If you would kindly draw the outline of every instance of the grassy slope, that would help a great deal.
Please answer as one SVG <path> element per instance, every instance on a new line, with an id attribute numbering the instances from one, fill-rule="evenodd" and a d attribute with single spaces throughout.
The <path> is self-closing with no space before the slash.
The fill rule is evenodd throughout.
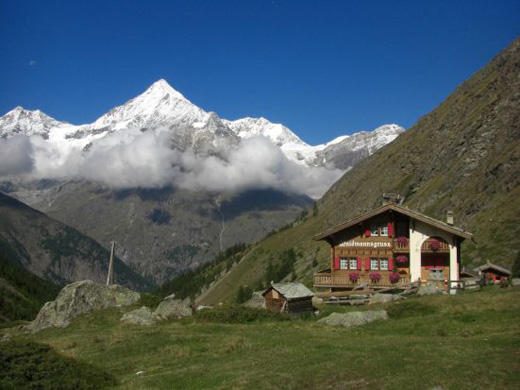
<path id="1" fill-rule="evenodd" d="M 202 303 L 214 303 L 229 300 L 241 284 L 254 285 L 261 276 L 270 256 L 275 258 L 280 251 L 292 247 L 304 253 L 297 266 L 298 279 L 312 286 L 312 273 L 327 264 L 328 255 L 327 246 L 312 242 L 311 237 L 317 233 L 379 206 L 384 192 L 398 192 L 406 197 L 404 205 L 444 221 L 447 209 L 455 210 L 456 225 L 474 233 L 476 243 L 468 242 L 463 243 L 463 264 L 473 266 L 489 260 L 496 263 L 511 264 L 520 244 L 520 123 L 520 38 L 514 43 L 482 70 L 460 86 L 437 108 L 423 117 L 408 131 L 370 157 L 360 162 L 331 188 L 318 204 L 319 213 L 290 229 L 259 243 L 248 256 L 203 297 Z M 317 256 L 319 267 L 312 267 L 312 261 Z"/>
<path id="2" fill-rule="evenodd" d="M 119 320 L 121 313 L 116 310 L 107 310 L 81 317 L 66 329 L 46 330 L 34 335 L 17 334 L 14 338 L 30 338 L 48 344 L 63 354 L 105 370 L 119 381 L 121 389 L 168 389 L 172 388 L 195 389 L 335 389 L 349 388 L 362 389 L 409 389 L 441 387 L 445 389 L 495 389 L 510 388 L 520 380 L 520 336 L 517 325 L 520 318 L 520 288 L 502 289 L 488 286 L 484 291 L 467 293 L 456 296 L 436 296 L 408 299 L 405 303 L 407 310 L 396 310 L 404 303 L 390 304 L 387 308 L 401 317 L 353 329 L 322 326 L 311 319 L 243 324 L 215 324 L 192 319 L 162 323 L 153 328 L 124 325 Z M 360 309 L 327 307 L 326 312 Z M 136 376 L 137 371 L 145 371 L 142 375 Z"/>

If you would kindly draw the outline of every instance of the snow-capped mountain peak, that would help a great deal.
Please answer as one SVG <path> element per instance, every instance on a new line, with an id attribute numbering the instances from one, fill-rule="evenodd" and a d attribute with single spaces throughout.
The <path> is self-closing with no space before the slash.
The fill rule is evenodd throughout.
<path id="1" fill-rule="evenodd" d="M 20 106 L 18 106 L 0 118 L 0 138 L 10 137 L 11 136 L 21 134 L 29 136 L 38 135 L 47 138 L 50 130 L 54 128 L 58 128 L 68 124 L 58 121 L 39 110 L 27 110 Z"/>
<path id="2" fill-rule="evenodd" d="M 192 103 L 181 94 L 173 88 L 162 78 L 150 86 L 146 91 L 122 105 L 111 110 L 94 122 L 91 126 L 93 128 L 100 128 L 109 127 L 114 130 L 132 127 L 136 128 L 149 128 L 161 126 L 169 126 L 177 124 L 190 124 L 196 122 L 203 122 L 207 113 Z"/>
<path id="3" fill-rule="evenodd" d="M 240 138 L 245 139 L 257 136 L 263 136 L 268 138 L 275 144 L 281 147 L 291 145 L 305 147 L 309 146 L 288 128 L 281 124 L 277 123 L 273 123 L 263 117 L 255 118 L 248 117 L 233 121 L 224 121 Z"/>
<path id="4" fill-rule="evenodd" d="M 182 100 L 189 102 L 181 93 L 176 90 L 164 79 L 160 79 L 152 84 L 144 93 L 153 99 L 162 99 L 168 95 L 170 98 Z"/>

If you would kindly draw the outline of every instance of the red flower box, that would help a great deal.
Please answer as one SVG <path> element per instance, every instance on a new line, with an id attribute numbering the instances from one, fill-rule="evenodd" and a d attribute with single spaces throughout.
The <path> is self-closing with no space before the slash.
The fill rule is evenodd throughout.
<path id="1" fill-rule="evenodd" d="M 404 264 L 408 262 L 408 257 L 405 255 L 400 255 L 396 257 L 396 262 L 400 264 Z"/>
<path id="2" fill-rule="evenodd" d="M 381 274 L 378 272 L 370 272 L 369 275 L 369 277 L 373 283 L 376 283 L 380 281 L 381 279 Z"/>
<path id="3" fill-rule="evenodd" d="M 389 274 L 389 279 L 392 284 L 393 284 L 397 283 L 400 279 L 400 274 L 396 272 L 393 272 Z"/>
<path id="4" fill-rule="evenodd" d="M 351 282 L 355 283 L 359 280 L 360 274 L 359 272 L 350 272 L 349 274 L 349 278 Z"/>

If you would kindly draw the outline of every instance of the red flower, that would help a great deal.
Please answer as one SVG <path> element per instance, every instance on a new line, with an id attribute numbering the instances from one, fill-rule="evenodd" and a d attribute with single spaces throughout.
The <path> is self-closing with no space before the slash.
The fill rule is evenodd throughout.
<path id="1" fill-rule="evenodd" d="M 409 244 L 408 243 L 408 238 L 404 236 L 401 236 L 397 238 L 397 243 L 403 245 Z"/>
<path id="2" fill-rule="evenodd" d="M 370 272 L 369 275 L 369 277 L 373 283 L 376 283 L 380 281 L 381 279 L 381 274 L 378 272 Z"/>
<path id="3" fill-rule="evenodd" d="M 436 251 L 440 249 L 441 245 L 441 244 L 438 240 L 434 240 L 429 243 L 430 248 L 432 251 Z"/>
<path id="4" fill-rule="evenodd" d="M 400 274 L 396 272 L 393 272 L 389 274 L 389 279 L 392 284 L 394 284 L 398 282 L 400 278 Z"/>
<path id="5" fill-rule="evenodd" d="M 349 274 L 349 278 L 351 282 L 355 283 L 359 280 L 360 274 L 359 272 L 350 272 Z"/>
<path id="6" fill-rule="evenodd" d="M 396 257 L 396 262 L 402 264 L 409 262 L 408 261 L 408 257 L 405 255 L 400 255 Z"/>

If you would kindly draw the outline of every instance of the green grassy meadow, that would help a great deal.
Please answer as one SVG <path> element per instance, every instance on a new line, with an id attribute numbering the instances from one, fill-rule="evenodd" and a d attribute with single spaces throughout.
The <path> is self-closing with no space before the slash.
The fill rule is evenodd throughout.
<path id="1" fill-rule="evenodd" d="M 246 323 L 232 324 L 200 315 L 188 319 L 161 323 L 154 327 L 133 326 L 120 323 L 121 310 L 106 310 L 82 316 L 66 329 L 49 329 L 33 335 L 25 334 L 18 330 L 2 330 L 2 334 L 11 331 L 13 340 L 43 342 L 67 357 L 72 357 L 82 364 L 97 368 L 116 378 L 118 384 L 107 388 L 114 389 L 394 389 L 431 389 L 439 385 L 444 389 L 492 389 L 517 388 L 520 380 L 520 288 L 503 289 L 490 286 L 479 292 L 468 292 L 455 296 L 416 297 L 386 305 L 391 319 L 351 329 L 319 325 L 313 318 L 284 320 L 270 318 Z M 368 310 L 382 307 L 374 305 L 367 307 L 320 307 L 323 317 L 333 311 Z"/>

